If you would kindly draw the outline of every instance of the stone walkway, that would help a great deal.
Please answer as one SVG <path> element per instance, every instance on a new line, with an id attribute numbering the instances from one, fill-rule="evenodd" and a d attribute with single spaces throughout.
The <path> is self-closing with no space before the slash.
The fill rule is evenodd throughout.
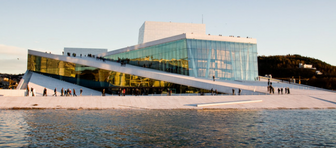
<path id="1" fill-rule="evenodd" d="M 0 109 L 74 109 L 336 109 L 336 95 L 332 93 L 328 94 L 302 95 L 250 95 L 234 96 L 230 95 L 222 96 L 127 96 L 123 97 L 119 96 L 108 96 L 104 97 L 100 96 L 91 96 L 69 97 L 50 97 L 52 96 L 44 97 L 0 97 Z M 243 101 L 247 101 L 248 100 L 262 100 L 261 102 L 245 103 L 197 107 L 198 104 L 215 103 L 219 103 Z"/>

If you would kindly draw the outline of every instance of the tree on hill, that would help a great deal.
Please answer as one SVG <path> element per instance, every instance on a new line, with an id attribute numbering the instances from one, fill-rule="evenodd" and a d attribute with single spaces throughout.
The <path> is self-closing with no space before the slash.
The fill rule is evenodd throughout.
<path id="1" fill-rule="evenodd" d="M 275 78 L 283 79 L 285 80 L 293 77 L 297 79 L 300 78 L 308 80 L 305 84 L 331 89 L 336 89 L 336 67 L 329 64 L 320 60 L 314 58 L 306 57 L 299 55 L 277 55 L 275 56 L 258 56 L 258 61 L 259 75 L 271 74 Z M 306 64 L 311 64 L 317 70 L 303 68 L 299 68 L 299 63 Z M 316 70 L 320 71 L 323 75 L 316 75 Z"/>

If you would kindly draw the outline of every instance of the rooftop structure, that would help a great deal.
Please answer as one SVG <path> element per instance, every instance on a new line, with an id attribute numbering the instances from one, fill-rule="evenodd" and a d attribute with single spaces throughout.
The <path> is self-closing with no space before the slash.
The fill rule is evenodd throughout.
<path id="1" fill-rule="evenodd" d="M 166 22 L 161 22 L 145 21 L 143 25 L 140 27 L 139 32 L 138 44 L 140 44 L 169 37 L 185 33 L 189 33 L 205 35 L 206 33 L 206 29 L 205 24 L 182 23 Z"/>

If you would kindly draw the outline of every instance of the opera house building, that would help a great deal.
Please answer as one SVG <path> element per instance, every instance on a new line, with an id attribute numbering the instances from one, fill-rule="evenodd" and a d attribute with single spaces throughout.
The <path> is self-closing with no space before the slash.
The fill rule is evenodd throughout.
<path id="1" fill-rule="evenodd" d="M 176 23 L 168 22 L 150 22 L 146 21 L 139 29 L 139 37 L 138 44 L 119 49 L 107 51 L 107 49 L 73 48 L 65 48 L 63 54 L 59 55 L 32 50 L 28 50 L 28 62 L 26 76 L 30 73 L 35 73 L 91 89 L 100 91 L 105 89 L 107 93 L 116 94 L 121 89 L 126 89 L 126 94 L 132 94 L 139 90 L 143 93 L 156 95 L 171 91 L 175 94 L 181 94 L 204 93 L 210 92 L 212 88 L 217 88 L 218 93 L 229 94 L 235 86 L 230 82 L 241 81 L 255 81 L 258 76 L 257 53 L 257 44 L 256 39 L 247 37 L 214 35 L 206 34 L 205 24 Z M 220 86 L 215 82 L 223 82 Z"/>

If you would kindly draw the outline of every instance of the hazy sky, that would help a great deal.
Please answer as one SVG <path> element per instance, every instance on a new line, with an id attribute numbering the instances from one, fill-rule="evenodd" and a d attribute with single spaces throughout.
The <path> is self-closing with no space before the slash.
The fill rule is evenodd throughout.
<path id="1" fill-rule="evenodd" d="M 207 34 L 228 36 L 230 35 L 256 38 L 258 43 L 258 55 L 275 55 L 298 54 L 319 59 L 332 65 L 336 65 L 336 48 L 335 44 L 336 38 L 336 0 L 253 0 L 181 0 L 157 1 L 139 0 L 130 1 L 96 0 L 0 0 L 0 73 L 22 73 L 26 71 L 27 49 L 32 49 L 60 54 L 64 47 L 107 48 L 109 51 L 137 44 L 139 27 L 146 21 L 153 21 L 191 23 L 202 23 L 202 14 Z"/>

